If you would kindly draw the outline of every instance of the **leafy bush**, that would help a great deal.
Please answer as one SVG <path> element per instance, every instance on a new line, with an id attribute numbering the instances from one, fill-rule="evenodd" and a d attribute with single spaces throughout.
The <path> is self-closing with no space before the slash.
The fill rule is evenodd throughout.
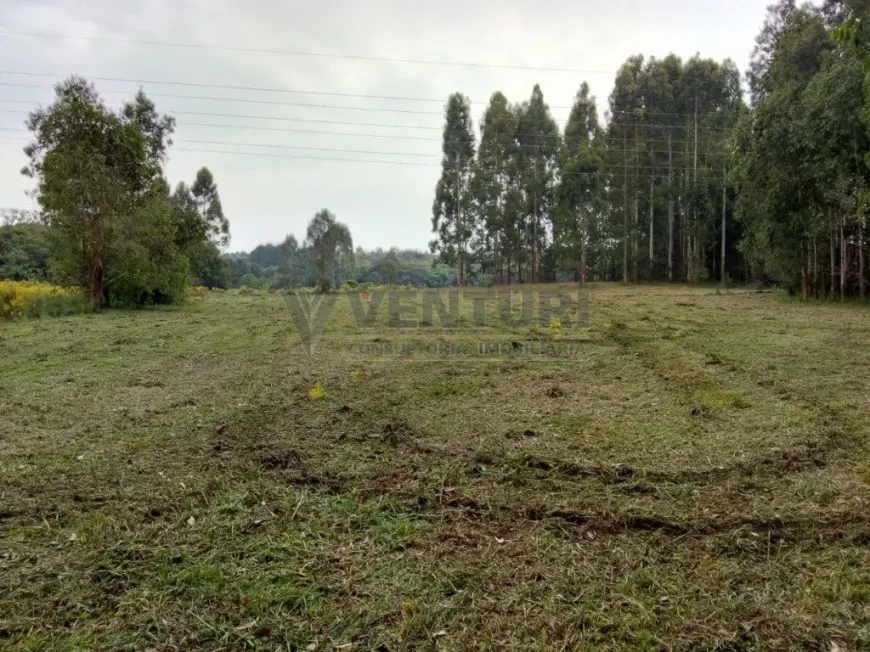
<path id="1" fill-rule="evenodd" d="M 125 221 L 123 230 L 124 236 L 109 253 L 108 260 L 109 277 L 106 282 L 108 293 L 109 305 L 120 307 L 169 304 L 182 301 L 187 293 L 190 264 L 188 259 L 172 242 L 174 230 L 172 207 L 168 198 L 156 195 L 135 209 L 132 220 Z"/>
<path id="2" fill-rule="evenodd" d="M 49 264 L 50 246 L 48 229 L 44 225 L 36 223 L 19 224 L 0 226 L 0 279 L 5 279 L 23 281 L 45 281 L 49 276 Z"/>
<path id="3" fill-rule="evenodd" d="M 82 313 L 88 311 L 89 303 L 80 288 L 67 288 L 42 282 L 34 282 L 0 281 L 0 318 L 6 319 L 51 317 Z"/>
<path id="4" fill-rule="evenodd" d="M 252 274 L 246 273 L 240 280 L 240 287 L 247 288 L 253 290 L 266 289 L 269 287 L 269 283 L 267 279 L 259 278 Z"/>

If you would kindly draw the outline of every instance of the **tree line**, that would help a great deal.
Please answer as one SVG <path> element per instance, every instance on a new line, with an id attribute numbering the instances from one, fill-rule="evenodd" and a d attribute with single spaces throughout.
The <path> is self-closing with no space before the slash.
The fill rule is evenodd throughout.
<path id="1" fill-rule="evenodd" d="M 422 287 L 444 287 L 456 284 L 456 269 L 433 265 L 434 257 L 426 252 L 393 248 L 388 250 L 378 249 L 367 251 L 360 247 L 353 249 L 351 233 L 344 224 L 336 233 L 339 237 L 329 239 L 321 237 L 324 228 L 308 226 L 305 239 L 300 245 L 295 236 L 289 234 L 281 244 L 262 244 L 248 252 L 228 254 L 227 278 L 222 287 L 247 287 L 255 289 L 285 289 L 301 287 L 336 288 L 346 284 L 396 285 Z M 324 210 L 315 219 L 336 220 L 332 214 Z M 473 283 L 487 282 L 489 279 L 472 279 Z"/>
<path id="2" fill-rule="evenodd" d="M 580 87 L 563 130 L 559 128 L 537 84 L 528 100 L 512 104 L 501 91 L 493 93 L 483 114 L 477 140 L 469 98 L 457 92 L 446 103 L 442 147 L 442 172 L 434 192 L 431 249 L 439 262 L 456 266 L 459 285 L 465 283 L 470 269 L 490 273 L 495 283 L 542 282 L 571 277 L 578 280 L 721 282 L 769 279 L 806 296 L 865 294 L 867 263 L 865 239 L 868 137 L 867 89 L 861 48 L 836 37 L 843 22 L 867 14 L 867 0 L 827 0 L 821 7 L 784 0 L 770 7 L 746 72 L 750 103 L 745 103 L 741 72 L 731 60 L 630 57 L 617 72 L 604 121 L 585 81 Z"/>
<path id="3" fill-rule="evenodd" d="M 210 283 L 224 266 L 218 247 L 228 244 L 231 229 L 222 208 L 216 182 L 208 168 L 200 169 L 190 187 L 181 182 L 173 192 L 162 170 L 176 123 L 172 117 L 159 114 L 151 100 L 141 90 L 116 111 L 106 106 L 93 86 L 81 77 L 74 76 L 56 85 L 54 103 L 29 113 L 27 124 L 33 139 L 24 149 L 28 162 L 21 172 L 34 180 L 39 213 L 5 210 L 4 225 L 0 231 L 0 270 L 6 278 L 47 280 L 86 288 L 93 307 L 177 302 L 190 282 Z"/>

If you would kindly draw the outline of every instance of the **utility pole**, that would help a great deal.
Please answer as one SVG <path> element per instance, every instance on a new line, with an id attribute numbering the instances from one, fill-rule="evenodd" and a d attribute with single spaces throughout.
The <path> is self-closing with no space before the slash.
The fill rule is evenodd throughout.
<path id="1" fill-rule="evenodd" d="M 698 268 L 700 260 L 699 251 L 700 253 L 699 237 L 697 205 L 697 201 L 693 199 L 693 241 L 692 245 L 693 249 L 690 254 L 692 258 L 692 284 L 696 283 L 699 279 Z M 694 172 L 693 195 L 697 194 L 697 173 L 698 151 L 698 95 L 696 86 L 694 120 Z"/>
<path id="2" fill-rule="evenodd" d="M 672 182 L 673 182 L 672 171 L 672 129 L 668 127 L 668 242 L 667 265 L 667 275 L 668 281 L 673 281 L 673 257 L 674 235 L 674 206 Z"/>
<path id="3" fill-rule="evenodd" d="M 623 134 L 624 158 L 623 174 L 624 176 L 624 225 L 623 260 L 623 283 L 625 286 L 628 282 L 628 228 L 629 218 L 628 195 L 628 177 L 627 154 L 627 133 L 624 126 Z"/>
<path id="4" fill-rule="evenodd" d="M 720 272 L 722 286 L 725 287 L 726 277 L 726 228 L 727 188 L 726 184 L 727 172 L 727 166 L 725 166 L 723 174 L 723 187 L 722 206 L 721 229 L 721 253 L 720 260 L 721 274 Z"/>
<path id="5" fill-rule="evenodd" d="M 654 272 L 654 217 L 655 213 L 654 208 L 654 187 L 655 179 L 651 174 L 650 181 L 650 213 L 649 236 L 649 255 L 648 272 L 649 274 L 648 281 L 652 283 Z"/>
<path id="6" fill-rule="evenodd" d="M 633 174 L 634 182 L 633 186 L 634 204 L 633 248 L 632 281 L 635 285 L 638 281 L 638 259 L 639 217 L 639 185 L 640 178 L 639 167 L 639 145 L 638 126 L 635 122 L 634 133 L 634 159 Z"/>
<path id="7" fill-rule="evenodd" d="M 464 233 L 462 219 L 462 187 L 461 170 L 457 164 L 456 198 L 457 204 L 457 238 L 458 260 L 458 281 L 459 287 L 465 287 L 464 250 Z"/>
<path id="8" fill-rule="evenodd" d="M 534 169 L 534 189 L 533 193 L 534 197 L 533 218 L 533 231 L 532 254 L 532 283 L 536 283 L 540 282 L 539 276 L 538 259 L 538 242 L 537 237 L 538 215 L 538 186 L 537 188 L 538 179 L 537 158 L 533 161 Z"/>

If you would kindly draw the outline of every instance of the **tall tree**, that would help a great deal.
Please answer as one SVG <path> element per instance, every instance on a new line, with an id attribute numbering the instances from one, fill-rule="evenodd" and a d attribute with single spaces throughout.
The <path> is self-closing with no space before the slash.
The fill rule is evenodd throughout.
<path id="1" fill-rule="evenodd" d="M 287 287 L 296 287 L 302 285 L 304 281 L 307 253 L 302 246 L 301 248 L 293 235 L 288 235 L 279 247 L 279 257 L 278 262 L 280 285 Z"/>
<path id="2" fill-rule="evenodd" d="M 859 153 L 866 146 L 859 116 L 863 91 L 859 60 L 830 53 L 834 45 L 822 14 L 811 6 L 796 8 L 793 2 L 784 0 L 771 8 L 751 63 L 755 106 L 740 124 L 735 175 L 740 190 L 739 211 L 747 232 L 743 247 L 756 267 L 781 280 L 792 292 L 800 288 L 804 297 L 819 293 L 818 241 L 830 238 L 830 251 L 840 250 L 839 262 L 831 255 L 831 277 L 839 266 L 841 298 L 846 296 L 854 217 L 860 209 L 857 199 L 865 181 Z"/>
<path id="3" fill-rule="evenodd" d="M 202 167 L 197 173 L 191 192 L 199 212 L 207 228 L 207 232 L 210 239 L 215 245 L 223 247 L 229 245 L 230 235 L 230 224 L 224 214 L 217 187 L 212 174 L 208 168 Z"/>
<path id="4" fill-rule="evenodd" d="M 615 191 L 618 186 L 622 191 L 621 213 L 622 217 L 621 237 L 622 245 L 622 281 L 627 284 L 630 278 L 628 261 L 632 260 L 632 280 L 636 280 L 636 258 L 632 244 L 635 240 L 638 205 L 638 181 L 640 134 L 639 129 L 643 115 L 642 109 L 641 82 L 644 60 L 642 55 L 629 57 L 618 72 L 610 99 L 611 119 L 608 138 L 613 145 L 610 165 L 612 170 L 611 185 Z"/>
<path id="5" fill-rule="evenodd" d="M 579 283 L 585 283 L 588 275 L 588 250 L 591 243 L 598 240 L 596 217 L 600 212 L 600 195 L 602 181 L 599 175 L 601 160 L 599 149 L 600 131 L 595 97 L 590 96 L 589 85 L 585 81 L 576 95 L 565 130 L 561 158 L 561 180 L 557 191 L 558 203 L 554 231 L 554 239 L 559 251 L 575 261 Z"/>
<path id="6" fill-rule="evenodd" d="M 515 212 L 511 211 L 511 193 L 516 191 L 517 156 L 518 150 L 516 139 L 517 125 L 517 115 L 502 92 L 497 92 L 492 95 L 481 124 L 481 140 L 477 159 L 473 169 L 472 187 L 479 231 L 476 244 L 477 256 L 484 270 L 492 273 L 496 284 L 504 281 L 504 266 L 511 263 L 512 244 L 508 232 L 510 222 L 515 219 Z"/>
<path id="7" fill-rule="evenodd" d="M 458 266 L 458 282 L 461 287 L 465 285 L 470 241 L 474 232 L 474 213 L 471 209 L 473 195 L 470 188 L 475 152 L 475 141 L 472 122 L 470 100 L 462 94 L 453 93 L 446 104 L 442 149 L 442 173 L 436 187 L 432 211 L 432 229 L 437 237 L 429 243 L 431 251 L 438 254 L 438 262 Z"/>
<path id="8" fill-rule="evenodd" d="M 320 290 L 325 292 L 337 285 L 339 275 L 346 275 L 348 270 L 352 271 L 353 263 L 353 246 L 351 234 L 347 226 L 337 221 L 335 215 L 325 208 L 316 214 L 308 224 L 306 238 L 306 246 L 311 248 L 316 258 L 317 285 Z"/>
<path id="9" fill-rule="evenodd" d="M 525 198 L 525 238 L 531 254 L 531 278 L 534 283 L 541 282 L 541 253 L 552 230 L 553 209 L 555 204 L 554 189 L 558 171 L 558 159 L 560 148 L 560 131 L 545 102 L 540 86 L 535 84 L 530 99 L 521 106 L 519 117 L 517 142 L 520 149 L 518 154 Z"/>
<path id="10" fill-rule="evenodd" d="M 164 158 L 173 121 L 157 117 L 153 108 L 141 92 L 131 105 L 125 105 L 118 115 L 105 106 L 93 86 L 81 77 L 72 77 L 56 85 L 54 104 L 31 112 L 27 124 L 35 140 L 24 149 L 29 161 L 22 172 L 36 181 L 38 201 L 55 237 L 59 270 L 70 279 L 88 287 L 91 303 L 98 308 L 107 304 L 109 283 L 125 281 L 125 274 L 115 274 L 107 285 L 107 267 L 115 249 L 130 244 L 129 236 L 136 234 L 143 235 L 141 229 L 132 229 L 129 220 L 135 216 L 140 220 L 152 218 L 163 224 L 161 208 L 146 209 L 141 205 L 149 200 L 159 201 L 165 189 L 158 166 Z M 170 235 L 172 229 L 160 227 L 159 232 Z M 150 236 L 155 233 L 145 230 L 144 235 Z M 172 248 L 171 240 L 163 246 Z"/>

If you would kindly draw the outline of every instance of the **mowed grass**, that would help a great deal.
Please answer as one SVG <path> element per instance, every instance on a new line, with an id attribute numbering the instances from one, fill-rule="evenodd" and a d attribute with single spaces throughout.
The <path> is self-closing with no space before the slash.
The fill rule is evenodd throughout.
<path id="1" fill-rule="evenodd" d="M 0 648 L 12 650 L 435 650 L 804 650 L 870 648 L 870 311 L 860 307 L 789 302 L 779 295 L 678 287 L 596 286 L 591 290 L 589 328 L 554 333 L 546 328 L 396 330 L 354 327 L 343 298 L 314 357 L 304 355 L 286 306 L 278 295 L 213 294 L 183 307 L 0 324 Z M 399 357 L 354 354 L 351 347 L 411 338 L 432 342 L 576 342 L 574 357 Z M 326 396 L 313 402 L 308 392 L 319 381 Z"/>

